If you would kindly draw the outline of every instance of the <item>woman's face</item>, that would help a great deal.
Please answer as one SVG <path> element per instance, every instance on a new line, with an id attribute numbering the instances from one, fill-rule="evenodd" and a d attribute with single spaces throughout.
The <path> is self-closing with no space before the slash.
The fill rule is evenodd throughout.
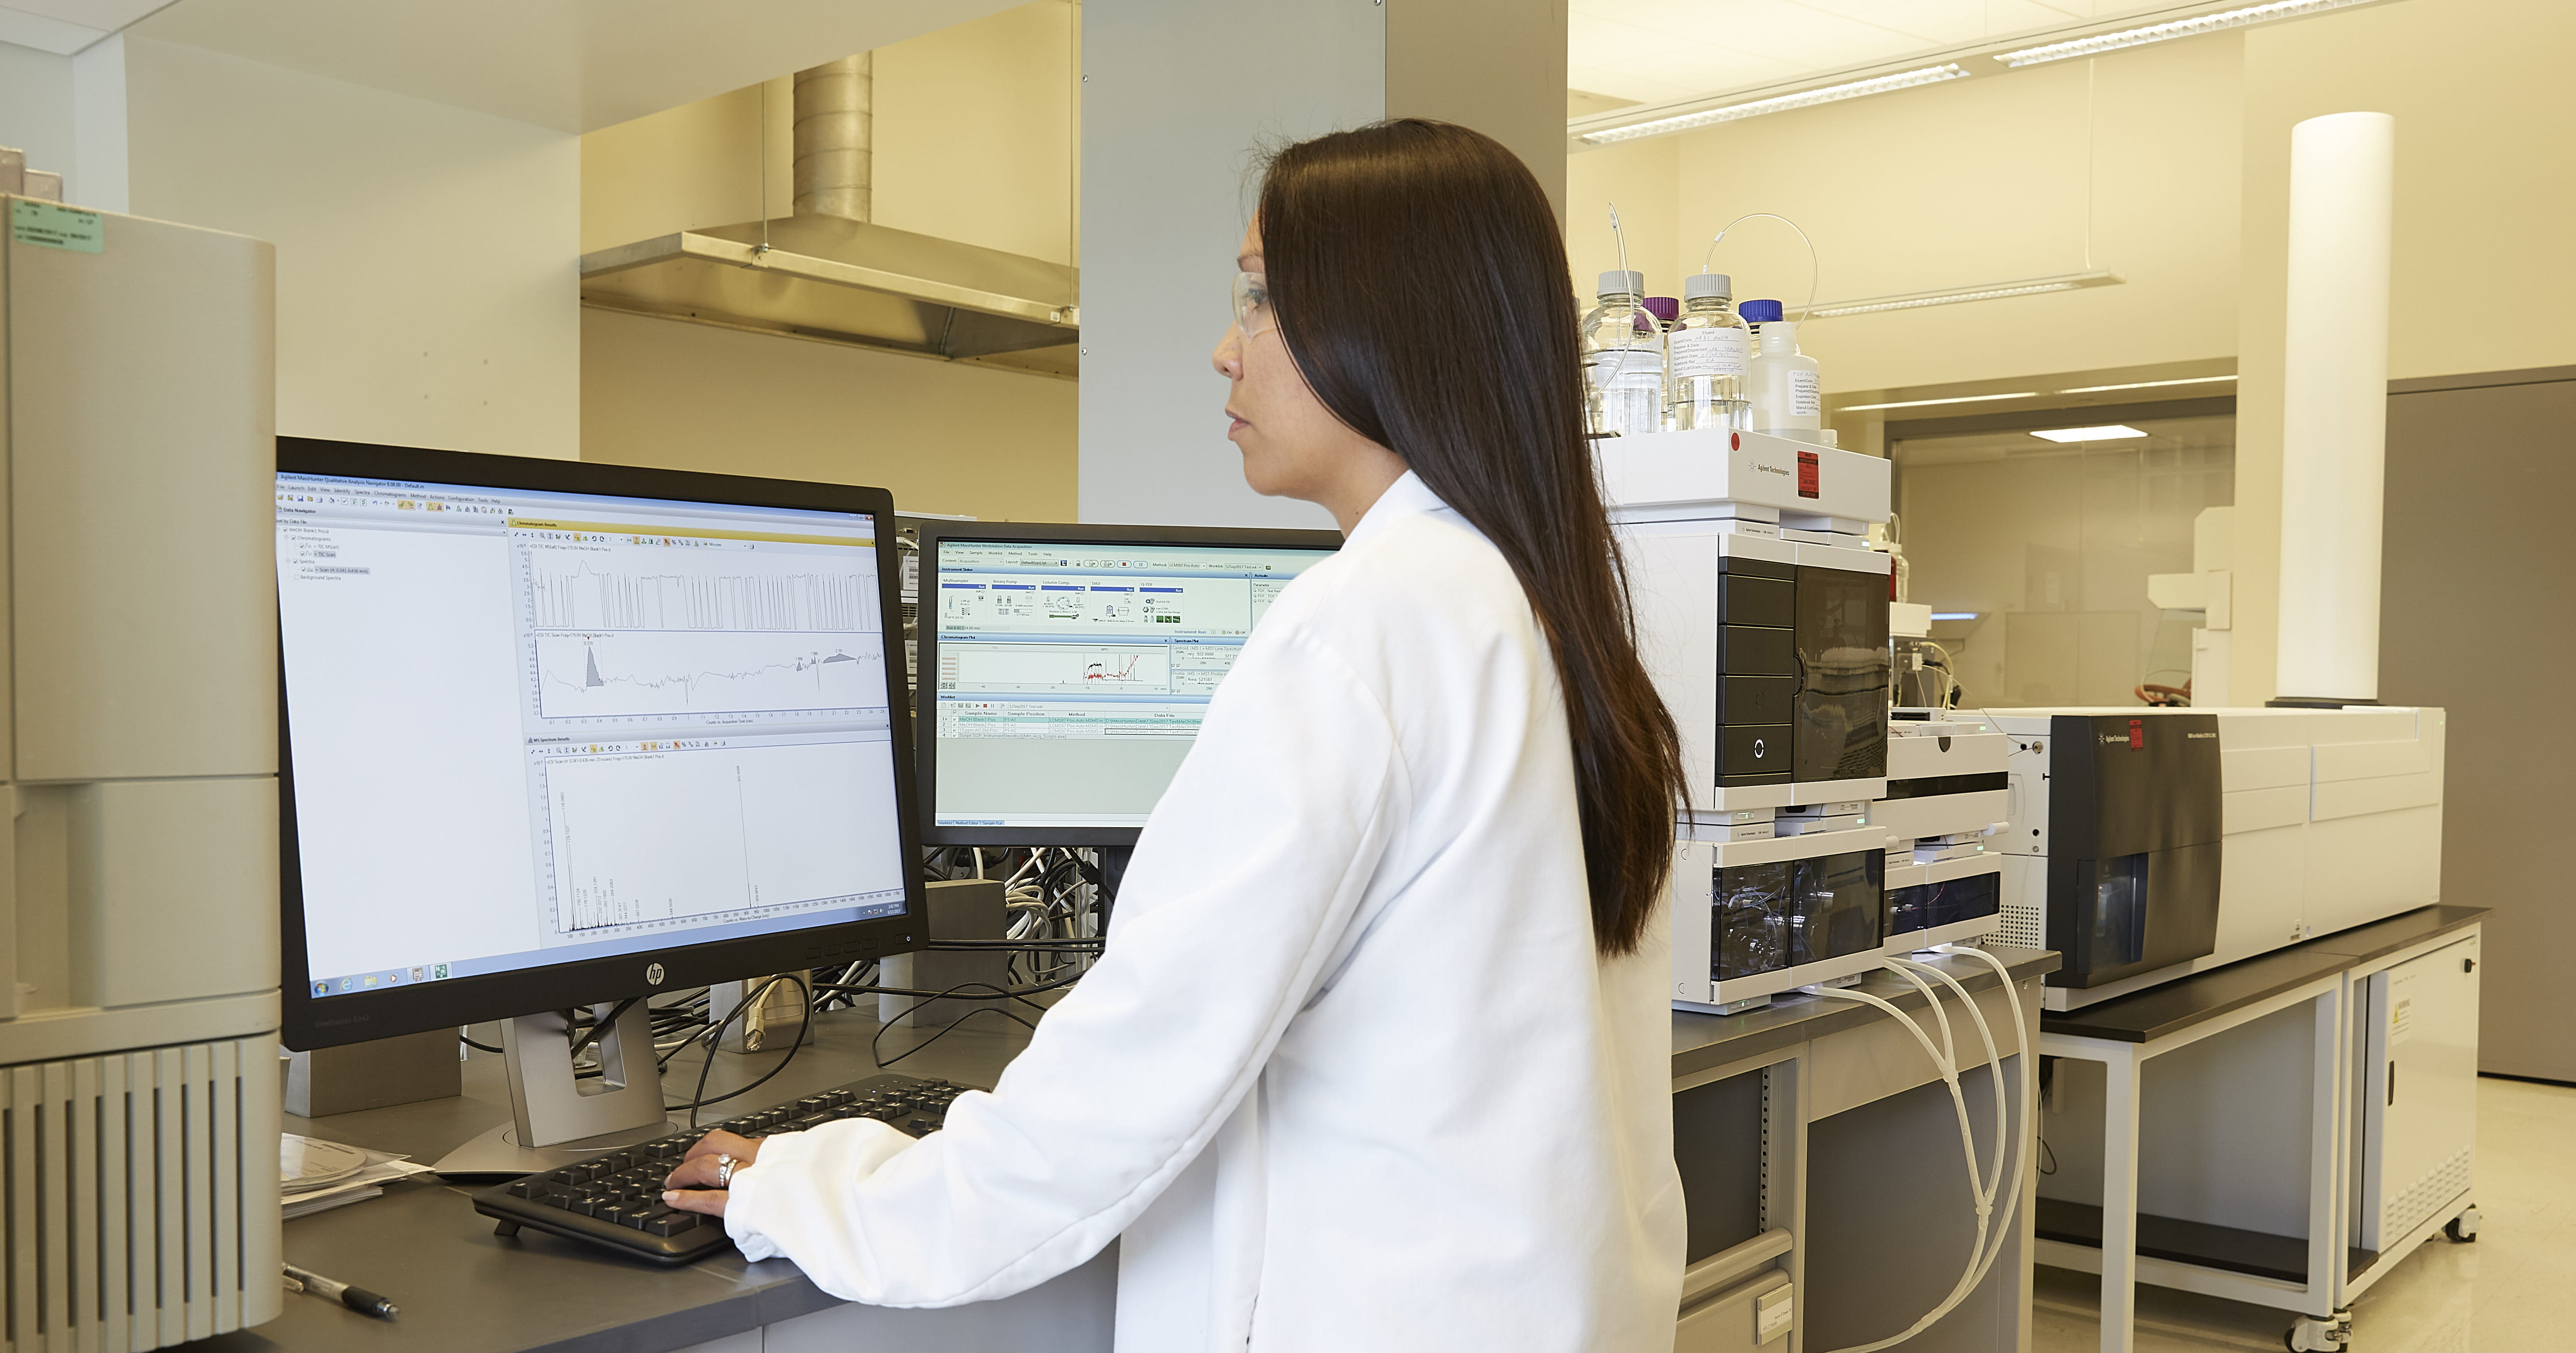
<path id="1" fill-rule="evenodd" d="M 1341 515 L 1336 499 L 1348 496 L 1346 481 L 1360 464 L 1392 459 L 1392 453 L 1367 440 L 1332 415 L 1309 387 L 1287 349 L 1274 319 L 1264 307 L 1252 315 L 1250 336 L 1241 323 L 1230 327 L 1213 352 L 1214 367 L 1232 383 L 1225 411 L 1231 421 L 1228 436 L 1242 452 L 1244 477 L 1255 492 L 1319 502 Z M 1237 262 L 1241 271 L 1260 277 L 1265 273 L 1258 219 L 1246 230 Z"/>

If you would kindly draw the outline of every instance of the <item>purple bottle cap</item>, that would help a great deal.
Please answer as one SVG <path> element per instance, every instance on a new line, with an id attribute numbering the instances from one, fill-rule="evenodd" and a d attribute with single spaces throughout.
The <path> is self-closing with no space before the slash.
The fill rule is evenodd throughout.
<path id="1" fill-rule="evenodd" d="M 1680 302 L 1677 298 L 1667 297 L 1648 297 L 1643 300 L 1643 307 L 1662 323 L 1668 325 L 1676 321 L 1680 312 Z"/>

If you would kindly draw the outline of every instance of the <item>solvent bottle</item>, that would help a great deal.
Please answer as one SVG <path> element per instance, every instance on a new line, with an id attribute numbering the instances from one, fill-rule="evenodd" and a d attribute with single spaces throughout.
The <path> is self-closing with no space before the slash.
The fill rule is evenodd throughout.
<path id="1" fill-rule="evenodd" d="M 1633 271 L 1610 271 L 1600 274 L 1597 305 L 1583 320 L 1581 338 L 1588 415 L 1592 436 L 1639 436 L 1662 431 L 1665 348 L 1662 328 L 1642 303 L 1644 285 L 1641 273 Z"/>
<path id="2" fill-rule="evenodd" d="M 1777 318 L 1777 302 L 1772 302 L 1770 315 L 1762 321 L 1757 352 L 1749 362 L 1752 431 L 1823 445 L 1821 379 L 1818 363 L 1798 350 L 1796 323 Z"/>
<path id="3" fill-rule="evenodd" d="M 1668 399 L 1673 427 L 1678 430 L 1749 428 L 1745 390 L 1750 347 L 1748 330 L 1731 304 L 1731 280 L 1727 275 L 1704 273 L 1686 278 L 1682 311 L 1668 335 Z"/>

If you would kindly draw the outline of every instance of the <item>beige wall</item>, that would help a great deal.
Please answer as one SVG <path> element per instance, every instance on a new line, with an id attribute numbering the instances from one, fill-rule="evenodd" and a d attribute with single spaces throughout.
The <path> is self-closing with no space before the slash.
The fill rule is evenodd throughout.
<path id="1" fill-rule="evenodd" d="M 1078 130 L 1074 97 L 1079 9 L 1063 0 L 1042 0 L 882 49 L 876 54 L 875 220 L 892 227 L 1066 264 L 1074 260 Z"/>
<path id="2" fill-rule="evenodd" d="M 258 236 L 277 245 L 278 428 L 283 434 L 570 459 L 579 449 L 579 331 L 574 257 L 579 215 L 577 139 L 570 134 L 183 45 L 130 35 L 125 41 L 130 202 L 133 213 Z"/>
<path id="3" fill-rule="evenodd" d="M 831 344 L 586 309 L 582 312 L 584 460 L 887 487 L 904 510 L 970 515 L 987 520 L 1075 520 L 1074 383 Z"/>
<path id="4" fill-rule="evenodd" d="M 2231 675 L 2238 692 L 2272 693 L 2277 654 L 2281 434 L 2289 140 L 2293 123 L 2345 110 L 2387 112 L 2398 122 L 2389 374 L 2392 379 L 2576 364 L 2576 268 L 2568 260 L 2569 220 L 2576 215 L 2576 144 L 2564 63 L 2576 46 L 2576 8 L 2555 0 L 2410 0 L 2251 30 L 2247 35 L 2238 455 L 2237 628 Z M 2391 500 L 2391 521 L 2402 521 L 2403 505 Z"/>
<path id="5" fill-rule="evenodd" d="M 1631 252 L 1657 294 L 1676 294 L 1682 275 L 1699 270 L 1715 231 L 1747 212 L 1774 212 L 1798 222 L 1816 243 L 1822 302 L 2084 271 L 2090 140 L 2091 266 L 2124 274 L 2122 287 L 1816 322 L 1802 332 L 1802 347 L 1822 363 L 1828 390 L 1862 390 L 2227 356 L 2235 345 L 2240 36 L 2226 33 L 2047 67 L 1781 114 L 1573 155 L 1571 248 L 1578 285 L 1588 287 L 1609 244 L 1598 199 L 1617 196 L 1631 229 Z M 1738 298 L 1776 297 L 1794 310 L 1810 294 L 1810 260 L 1796 233 L 1774 221 L 1747 221 L 1718 246 L 1712 269 L 1733 275 Z"/>

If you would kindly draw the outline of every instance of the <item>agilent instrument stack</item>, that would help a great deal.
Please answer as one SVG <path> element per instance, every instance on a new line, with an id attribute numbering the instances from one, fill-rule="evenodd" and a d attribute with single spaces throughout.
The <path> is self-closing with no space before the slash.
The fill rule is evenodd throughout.
<path id="1" fill-rule="evenodd" d="M 1978 720 L 1946 713 L 1891 723 L 1888 613 L 1891 561 L 1867 533 L 1890 515 L 1890 462 L 1818 443 L 1740 431 L 1701 430 L 1597 439 L 1597 463 L 1629 571 L 1642 654 L 1679 726 L 1692 797 L 1681 817 L 1671 904 L 1675 1005 L 1722 1014 L 1754 1007 L 1801 986 L 1850 984 L 1888 953 L 1985 934 L 1995 925 L 1998 867 L 1984 839 L 2003 815 L 2006 740 Z"/>

